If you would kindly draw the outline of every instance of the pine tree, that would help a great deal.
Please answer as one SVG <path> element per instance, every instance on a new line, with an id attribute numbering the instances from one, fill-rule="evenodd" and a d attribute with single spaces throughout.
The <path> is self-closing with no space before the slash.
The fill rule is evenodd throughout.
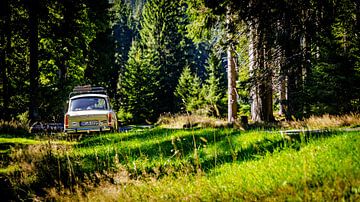
<path id="1" fill-rule="evenodd" d="M 183 36 L 179 32 L 179 26 L 181 15 L 181 11 L 179 8 L 179 2 L 163 0 L 148 0 L 143 9 L 139 42 L 134 43 L 129 54 L 129 59 L 124 73 L 120 78 L 120 92 L 123 92 L 125 97 L 129 98 L 123 98 L 122 105 L 132 114 L 133 120 L 139 122 L 147 120 L 154 121 L 161 112 L 171 112 L 175 110 L 174 105 L 175 101 L 173 92 L 174 92 L 181 69 L 185 63 L 182 45 Z M 140 84 L 135 87 L 130 87 L 134 84 Z"/>
<path id="2" fill-rule="evenodd" d="M 114 40 L 115 46 L 115 63 L 114 61 L 115 69 L 115 75 L 112 76 L 115 81 L 111 84 L 111 89 L 117 89 L 118 80 L 121 74 L 123 74 L 125 70 L 125 66 L 128 59 L 129 52 L 132 44 L 132 41 L 137 39 L 138 31 L 136 27 L 137 21 L 134 17 L 133 12 L 131 8 L 131 2 L 126 2 L 123 0 L 115 0 L 114 4 L 111 9 L 112 15 L 113 15 L 112 26 Z M 116 91 L 114 99 L 114 109 L 117 110 L 119 109 L 119 98 L 121 95 Z"/>
<path id="3" fill-rule="evenodd" d="M 194 113 L 198 112 L 198 110 L 202 108 L 203 101 L 202 96 L 201 87 L 201 83 L 199 78 L 197 75 L 193 75 L 189 67 L 187 65 L 183 70 L 183 71 L 179 79 L 178 84 L 176 87 L 174 94 L 177 98 L 181 100 L 181 108 L 187 112 Z"/>
<path id="4" fill-rule="evenodd" d="M 211 115 L 215 115 L 215 116 L 219 117 L 221 116 L 220 109 L 225 107 L 224 106 L 224 102 L 223 104 L 222 101 L 225 96 L 226 88 L 225 84 L 226 85 L 224 77 L 224 73 L 220 70 L 224 69 L 221 62 L 216 56 L 215 54 L 210 54 L 209 58 L 208 59 L 208 64 L 206 67 L 207 79 L 206 79 L 202 89 L 203 90 L 203 94 L 206 104 L 208 109 L 208 113 Z"/>
<path id="5" fill-rule="evenodd" d="M 138 42 L 134 41 L 130 49 L 128 62 L 127 62 L 124 73 L 120 76 L 119 83 L 120 105 L 120 110 L 119 117 L 121 121 L 126 122 L 131 122 L 140 123 L 146 121 L 154 121 L 157 117 L 154 108 L 148 106 L 155 106 L 159 102 L 154 90 L 159 88 L 158 73 L 158 69 L 155 67 L 150 65 L 144 61 L 143 50 Z"/>
<path id="6" fill-rule="evenodd" d="M 164 112 L 170 112 L 174 111 L 174 97 L 173 93 L 175 89 L 176 83 L 180 75 L 181 69 L 185 66 L 184 53 L 181 44 L 183 37 L 179 32 L 179 24 L 181 21 L 181 15 L 179 7 L 179 2 L 175 1 L 159 0 L 151 0 L 146 2 L 143 12 L 143 20 L 141 24 L 142 28 L 140 32 L 141 39 L 144 49 L 144 55 L 147 65 L 156 67 L 159 71 L 159 75 L 158 79 L 160 83 L 159 89 L 153 89 L 155 92 L 160 102 L 158 106 L 153 106 L 157 111 L 158 114 Z"/>

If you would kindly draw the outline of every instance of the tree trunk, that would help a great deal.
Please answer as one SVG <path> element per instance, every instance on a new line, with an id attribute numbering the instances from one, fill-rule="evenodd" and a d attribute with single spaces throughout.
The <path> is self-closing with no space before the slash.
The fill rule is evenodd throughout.
<path id="1" fill-rule="evenodd" d="M 356 7 L 356 14 L 355 12 L 356 18 L 356 29 L 355 29 L 357 32 L 358 34 L 360 31 L 360 3 L 359 1 L 355 1 Z"/>
<path id="2" fill-rule="evenodd" d="M 234 58 L 233 54 L 234 54 L 232 49 L 229 47 L 227 52 L 228 74 L 228 122 L 233 124 L 237 117 L 237 104 L 236 85 L 236 71 Z"/>
<path id="3" fill-rule="evenodd" d="M 272 71 L 270 57 L 270 47 L 267 47 L 265 42 L 261 36 L 263 30 L 259 30 L 259 27 L 251 26 L 250 35 L 250 45 L 249 49 L 250 67 L 250 77 L 252 82 L 250 91 L 251 103 L 251 117 L 254 122 L 269 122 L 274 121 L 273 113 L 272 88 Z"/>
<path id="4" fill-rule="evenodd" d="M 38 14 L 38 8 L 39 4 L 38 0 L 37 0 L 33 2 L 29 2 L 28 8 L 29 14 L 29 38 L 30 60 L 30 68 L 29 72 L 30 80 L 30 87 L 29 94 L 30 92 L 29 114 L 29 118 L 31 121 L 35 121 L 39 119 L 38 108 L 38 100 L 39 94 L 38 90 L 39 86 L 38 82 L 39 78 L 38 59 L 38 41 L 39 43 L 38 34 L 38 27 L 39 23 Z"/>
<path id="5" fill-rule="evenodd" d="M 237 99 L 236 86 L 237 74 L 235 64 L 234 51 L 232 47 L 232 42 L 231 44 L 232 39 L 231 35 L 232 33 L 231 29 L 232 25 L 231 18 L 231 9 L 229 5 L 227 8 L 226 18 L 226 22 L 229 30 L 228 31 L 228 39 L 229 43 L 227 51 L 227 58 L 228 88 L 228 123 L 232 124 L 233 123 L 234 123 L 237 118 Z"/>
<path id="6" fill-rule="evenodd" d="M 286 114 L 286 99 L 287 101 L 286 95 L 287 97 L 286 90 L 286 83 L 285 76 L 283 75 L 279 75 L 278 83 L 279 99 L 279 110 L 278 114 L 281 116 Z"/>
<path id="7" fill-rule="evenodd" d="M 264 62 L 264 67 L 263 73 L 264 71 L 263 79 L 264 77 L 263 82 L 264 88 L 260 95 L 262 97 L 263 107 L 262 109 L 263 113 L 263 118 L 262 116 L 263 121 L 268 122 L 272 122 L 275 120 L 273 114 L 273 76 L 272 59 L 271 55 L 272 55 L 270 46 L 266 43 L 263 50 L 264 58 L 263 56 Z"/>
<path id="8" fill-rule="evenodd" d="M 0 53 L 0 63 L 2 87 L 2 102 L 3 106 L 2 109 L 2 113 L 1 115 L 3 119 L 7 120 L 10 118 L 9 115 L 9 90 L 8 71 L 9 67 L 6 59 L 8 53 L 6 52 L 10 50 L 11 42 L 10 43 L 11 38 L 11 33 L 9 25 L 10 24 L 9 1 L 7 0 L 3 0 L 0 5 L 1 7 L 1 30 L 3 30 L 0 37 L 1 50 Z"/>
<path id="9" fill-rule="evenodd" d="M 251 114 L 251 118 L 254 122 L 258 122 L 261 121 L 260 113 L 261 105 L 260 107 L 261 101 L 260 103 L 258 94 L 259 95 L 256 78 L 256 68 L 257 64 L 256 59 L 256 48 L 255 50 L 257 38 L 256 35 L 256 30 L 255 25 L 251 24 L 250 26 L 249 47 L 249 62 L 250 60 L 249 68 L 250 78 L 252 82 L 252 84 L 250 90 L 250 94 Z"/>

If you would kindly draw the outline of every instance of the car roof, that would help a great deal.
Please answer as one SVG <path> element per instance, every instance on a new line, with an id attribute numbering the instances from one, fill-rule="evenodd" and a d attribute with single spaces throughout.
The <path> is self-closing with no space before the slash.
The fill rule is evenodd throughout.
<path id="1" fill-rule="evenodd" d="M 70 98 L 71 100 L 79 98 L 88 97 L 95 97 L 108 98 L 108 96 L 103 94 L 80 94 L 82 95 L 77 95 Z"/>

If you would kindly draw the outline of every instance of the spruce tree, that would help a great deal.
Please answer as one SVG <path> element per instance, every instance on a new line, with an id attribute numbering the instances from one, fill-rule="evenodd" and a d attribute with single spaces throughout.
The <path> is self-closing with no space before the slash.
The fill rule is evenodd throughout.
<path id="1" fill-rule="evenodd" d="M 123 100 L 122 105 L 132 114 L 133 120 L 138 122 L 149 121 L 154 121 L 161 112 L 172 112 L 175 110 L 174 105 L 175 101 L 173 92 L 174 92 L 181 70 L 185 65 L 182 42 L 184 37 L 179 33 L 179 25 L 181 21 L 181 9 L 179 9 L 179 2 L 175 1 L 159 0 L 150 0 L 144 5 L 141 22 L 140 39 L 136 46 L 138 47 L 132 47 L 129 54 L 129 58 L 124 75 L 120 77 L 120 81 L 121 91 L 126 91 Z M 132 83 L 140 84 L 136 87 L 132 87 Z"/>
<path id="2" fill-rule="evenodd" d="M 214 115 L 218 117 L 220 117 L 221 116 L 220 109 L 225 107 L 223 102 L 222 101 L 225 96 L 226 88 L 225 84 L 226 85 L 225 81 L 224 74 L 221 70 L 225 68 L 222 67 L 221 61 L 217 58 L 215 54 L 210 54 L 207 62 L 208 64 L 206 67 L 207 78 L 203 87 L 203 92 L 204 98 L 206 102 L 206 107 L 204 108 L 207 108 L 210 115 Z"/>
<path id="3" fill-rule="evenodd" d="M 154 106 L 157 110 L 158 113 L 165 112 L 170 112 L 174 110 L 174 98 L 173 93 L 182 68 L 185 66 L 184 53 L 181 44 L 183 37 L 178 31 L 181 20 L 180 17 L 182 17 L 179 8 L 179 3 L 175 1 L 159 0 L 151 0 L 146 3 L 143 13 L 142 29 L 140 32 L 141 39 L 144 46 L 144 54 L 149 66 L 151 66 L 158 68 L 159 74 L 160 89 L 154 89 L 160 101 L 158 106 Z"/>
<path id="4" fill-rule="evenodd" d="M 174 93 L 175 96 L 180 100 L 181 100 L 181 108 L 187 112 L 193 113 L 198 111 L 198 110 L 202 108 L 203 101 L 202 97 L 201 88 L 201 82 L 198 76 L 197 75 L 193 75 L 189 67 L 187 65 L 183 70 L 183 71 L 180 77 Z"/>
<path id="5" fill-rule="evenodd" d="M 147 120 L 151 121 L 155 120 L 154 108 L 148 106 L 153 106 L 158 103 L 158 99 L 153 89 L 159 88 L 159 82 L 155 79 L 158 77 L 156 69 L 155 69 L 144 62 L 143 50 L 140 46 L 139 42 L 134 41 L 131 47 L 129 54 L 129 58 L 124 72 L 121 76 L 119 82 L 120 104 L 119 117 L 122 122 L 132 122 L 139 123 Z"/>

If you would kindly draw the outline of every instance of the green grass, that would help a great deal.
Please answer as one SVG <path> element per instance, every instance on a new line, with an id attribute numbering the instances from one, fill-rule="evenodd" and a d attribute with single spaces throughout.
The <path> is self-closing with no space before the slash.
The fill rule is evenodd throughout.
<path id="1" fill-rule="evenodd" d="M 157 180 L 137 181 L 121 186 L 110 196 L 99 190 L 89 194 L 94 199 L 99 199 L 103 197 L 131 200 L 212 200 L 262 200 L 266 199 L 283 200 L 323 200 L 328 201 L 344 199 L 349 200 L 358 200 L 360 196 L 360 137 L 356 132 L 339 134 L 328 138 L 313 140 L 307 144 L 302 144 L 300 148 L 287 147 L 283 149 L 277 149 L 272 152 L 265 152 L 263 156 L 258 156 L 254 159 L 245 161 L 239 160 L 220 164 L 207 172 L 197 174 L 169 175 Z M 245 135 L 235 139 L 242 140 L 254 139 Z"/>
<path id="2" fill-rule="evenodd" d="M 10 165 L 5 168 L 0 168 L 0 175 L 3 174 L 7 174 L 12 173 L 19 170 L 20 169 L 18 165 Z"/>
<path id="3" fill-rule="evenodd" d="M 41 138 L 11 138 L 0 135 L 0 144 L 29 145 L 21 149 L 10 149 L 11 167 L 1 168 L 1 174 L 7 176 L 13 183 L 13 190 L 21 197 L 36 195 L 46 199 L 69 200 L 112 200 L 116 199 L 127 200 L 196 200 L 279 200 L 358 200 L 360 196 L 360 139 L 359 132 L 335 132 L 309 137 L 300 141 L 290 141 L 283 138 L 278 131 L 242 131 L 231 129 L 171 129 L 154 128 L 144 130 L 113 134 L 90 135 L 78 141 L 52 140 L 47 137 Z M 15 172 L 21 174 L 11 175 Z"/>

